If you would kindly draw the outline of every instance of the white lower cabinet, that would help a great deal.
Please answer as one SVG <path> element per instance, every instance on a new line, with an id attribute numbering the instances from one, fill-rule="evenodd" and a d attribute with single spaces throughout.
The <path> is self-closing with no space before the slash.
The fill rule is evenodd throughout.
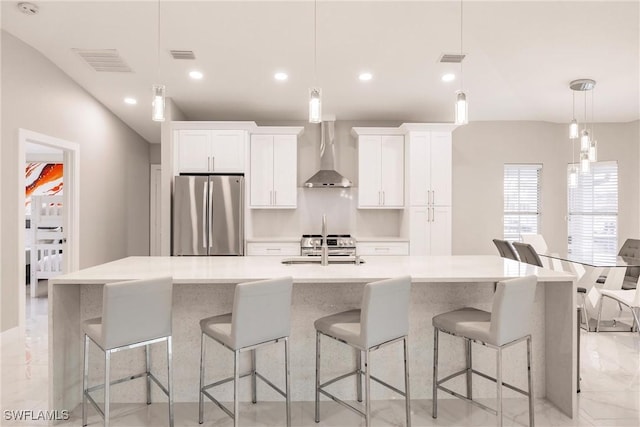
<path id="1" fill-rule="evenodd" d="M 247 256 L 300 256 L 300 242 L 247 242 Z"/>
<path id="2" fill-rule="evenodd" d="M 404 241 L 400 242 L 380 241 L 378 242 L 374 241 L 368 242 L 358 242 L 356 246 L 356 251 L 357 255 L 367 256 L 376 255 L 409 255 L 409 242 Z"/>
<path id="3" fill-rule="evenodd" d="M 409 249 L 410 255 L 451 255 L 451 206 L 431 206 L 429 207 L 413 207 L 410 211 L 410 242 Z"/>

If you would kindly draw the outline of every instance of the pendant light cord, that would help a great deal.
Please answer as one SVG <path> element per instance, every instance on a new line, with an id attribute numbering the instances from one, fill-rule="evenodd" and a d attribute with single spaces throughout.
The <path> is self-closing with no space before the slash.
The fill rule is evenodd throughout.
<path id="1" fill-rule="evenodd" d="M 463 51 L 463 0 L 461 0 L 460 3 L 460 54 L 462 57 Z M 463 60 L 461 60 L 460 65 L 460 89 L 462 92 L 463 88 Z"/>
<path id="2" fill-rule="evenodd" d="M 314 0 L 314 84 L 316 87 L 318 83 L 317 74 L 317 0 Z"/>
<path id="3" fill-rule="evenodd" d="M 159 85 L 160 83 L 160 34 L 161 34 L 160 30 L 161 23 L 160 25 L 161 11 L 160 4 L 160 0 L 158 0 L 158 11 L 157 16 L 158 14 L 157 35 L 157 77 Z"/>

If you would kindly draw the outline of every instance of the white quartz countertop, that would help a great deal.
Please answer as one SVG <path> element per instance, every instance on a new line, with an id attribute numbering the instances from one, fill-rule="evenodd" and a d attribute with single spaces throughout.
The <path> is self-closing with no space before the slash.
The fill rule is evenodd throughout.
<path id="1" fill-rule="evenodd" d="M 52 284 L 91 284 L 161 276 L 172 276 L 175 284 L 236 283 L 291 275 L 296 283 L 325 283 L 366 282 L 410 274 L 413 283 L 446 282 L 495 282 L 505 279 L 535 274 L 540 280 L 549 282 L 574 280 L 574 275 L 536 267 L 495 256 L 364 256 L 365 264 L 358 265 L 340 264 L 325 266 L 312 264 L 282 265 L 280 257 L 267 256 L 223 257 L 137 257 L 125 258 L 49 279 Z"/>
<path id="2" fill-rule="evenodd" d="M 360 237 L 362 238 L 357 238 L 357 242 L 405 242 L 409 242 L 409 238 L 395 237 L 378 237 L 380 238 L 372 237 Z"/>
<path id="3" fill-rule="evenodd" d="M 289 243 L 289 242 L 300 243 L 301 235 L 297 237 L 275 237 L 271 238 L 267 237 L 254 237 L 247 239 L 247 243 L 270 243 L 274 242 L 276 243 L 280 242 Z"/>

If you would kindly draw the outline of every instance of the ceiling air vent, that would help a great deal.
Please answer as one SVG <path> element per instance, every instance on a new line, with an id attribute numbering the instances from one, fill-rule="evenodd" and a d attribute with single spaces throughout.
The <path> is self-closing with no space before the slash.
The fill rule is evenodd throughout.
<path id="1" fill-rule="evenodd" d="M 465 57 L 467 55 L 461 54 L 443 54 L 438 62 L 443 63 L 461 63 Z"/>
<path id="2" fill-rule="evenodd" d="M 131 68 L 123 60 L 116 49 L 79 49 L 75 48 L 71 49 L 82 58 L 97 72 L 132 72 Z"/>
<path id="3" fill-rule="evenodd" d="M 170 50 L 170 52 L 173 58 L 177 60 L 195 60 L 195 55 L 193 51 L 189 50 Z"/>

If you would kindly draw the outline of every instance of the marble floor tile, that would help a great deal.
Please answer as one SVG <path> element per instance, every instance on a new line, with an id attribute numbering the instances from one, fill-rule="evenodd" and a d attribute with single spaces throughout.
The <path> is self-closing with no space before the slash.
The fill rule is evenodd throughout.
<path id="1" fill-rule="evenodd" d="M 588 333 L 582 330 L 581 349 L 581 392 L 578 396 L 577 416 L 571 420 L 544 399 L 537 399 L 535 403 L 535 420 L 538 427 L 558 427 L 581 426 L 592 427 L 621 426 L 640 426 L 640 334 L 627 332 Z M 2 410 L 43 410 L 47 408 L 48 394 L 48 351 L 47 298 L 27 299 L 27 318 L 22 331 L 16 329 L 0 334 L 0 405 Z M 412 423 L 414 427 L 429 426 L 471 426 L 475 427 L 494 426 L 496 421 L 494 416 L 464 402 L 444 396 L 438 401 L 438 419 L 432 418 L 432 400 L 412 400 Z M 293 402 L 292 407 L 292 426 L 325 426 L 329 427 L 364 426 L 364 419 L 334 402 L 323 398 L 321 406 L 321 423 L 314 423 L 314 402 Z M 143 404 L 112 404 L 112 427 L 167 426 L 167 405 L 163 400 L 148 406 Z M 240 418 L 242 426 L 282 426 L 285 422 L 285 402 L 259 402 L 258 404 L 242 403 L 240 407 Z M 404 399 L 372 401 L 372 425 L 377 426 L 405 426 Z M 504 401 L 504 426 L 528 426 L 527 399 L 507 397 Z M 175 403 L 175 427 L 198 426 L 198 403 Z M 233 421 L 212 403 L 206 403 L 204 426 L 232 427 Z M 1 426 L 38 427 L 47 422 L 10 421 L 3 418 L 0 422 Z M 80 409 L 76 408 L 68 421 L 58 424 L 62 426 L 79 426 L 81 417 Z M 89 425 L 101 426 L 101 419 L 94 410 L 89 408 Z M 492 408 L 496 405 L 492 399 L 481 401 Z"/>

